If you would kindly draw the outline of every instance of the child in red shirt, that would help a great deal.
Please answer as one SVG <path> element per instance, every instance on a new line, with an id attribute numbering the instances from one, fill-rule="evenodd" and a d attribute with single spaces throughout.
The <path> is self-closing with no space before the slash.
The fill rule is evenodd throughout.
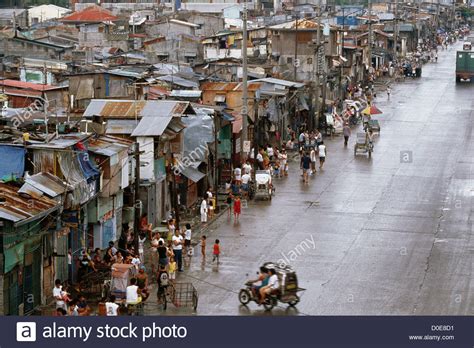
<path id="1" fill-rule="evenodd" d="M 237 196 L 234 201 L 234 220 L 238 220 L 239 217 L 241 213 L 241 202 L 240 197 Z"/>
<path id="2" fill-rule="evenodd" d="M 213 248 L 213 258 L 212 262 L 214 262 L 216 259 L 218 264 L 219 264 L 220 246 L 220 242 L 219 239 L 216 239 Z"/>

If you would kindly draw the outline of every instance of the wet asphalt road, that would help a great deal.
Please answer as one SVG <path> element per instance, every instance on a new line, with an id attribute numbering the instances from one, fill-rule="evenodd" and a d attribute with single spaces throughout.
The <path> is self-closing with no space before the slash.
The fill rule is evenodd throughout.
<path id="1" fill-rule="evenodd" d="M 459 44 L 446 51 L 440 51 L 438 63 L 425 64 L 422 78 L 392 85 L 391 101 L 384 92 L 379 92 L 376 104 L 385 114 L 376 117 L 381 123 L 381 135 L 376 140 L 375 151 L 371 160 L 363 155 L 354 156 L 355 128 L 348 148 L 344 148 L 342 138 L 325 139 L 328 155 L 324 171 L 312 177 L 308 186 L 300 180 L 298 161 L 290 164 L 290 178 L 276 180 L 277 191 L 273 201 L 251 203 L 237 224 L 223 216 L 207 230 L 209 255 L 216 237 L 221 240 L 222 262 L 218 269 L 210 264 L 210 256 L 203 265 L 198 247 L 190 269 L 179 275 L 179 281 L 192 281 L 200 294 L 197 315 L 474 315 L 474 234 L 472 222 L 474 147 L 472 134 L 474 115 L 474 83 L 455 84 L 455 51 Z M 280 306 L 268 314 L 251 302 L 247 308 L 239 305 L 237 294 L 248 276 L 253 277 L 262 261 L 287 259 L 299 244 L 298 254 L 291 263 L 298 273 L 300 286 L 307 289 L 295 310 Z M 193 313 L 182 309 L 177 310 L 170 306 L 167 313 L 172 315 Z M 150 314 L 162 314 L 158 307 L 149 302 L 147 310 Z"/>

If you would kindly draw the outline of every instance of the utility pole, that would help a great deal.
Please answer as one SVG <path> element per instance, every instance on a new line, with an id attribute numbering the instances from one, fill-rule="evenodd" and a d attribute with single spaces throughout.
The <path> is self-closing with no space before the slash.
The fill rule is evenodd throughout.
<path id="1" fill-rule="evenodd" d="M 372 12 L 372 1 L 370 0 L 368 0 L 368 7 L 369 27 L 368 48 L 369 68 L 369 74 L 371 70 L 372 71 L 372 27 L 372 20 L 371 16 Z"/>
<path id="2" fill-rule="evenodd" d="M 134 236 L 134 244 L 135 252 L 138 253 L 139 248 L 140 216 L 140 208 L 142 205 L 139 199 L 140 179 L 140 158 L 139 143 L 135 141 L 134 147 L 134 151 L 133 155 L 135 160 L 135 171 L 134 194 Z"/>
<path id="3" fill-rule="evenodd" d="M 242 52 L 242 58 L 243 62 L 242 67 L 243 71 L 242 75 L 243 93 L 243 105 L 241 110 L 242 120 L 242 133 L 240 141 L 240 161 L 242 162 L 245 156 L 244 149 L 244 141 L 248 140 L 248 90 L 247 79 L 248 75 L 247 62 L 247 23 L 248 17 L 247 4 L 246 0 L 243 4 L 243 29 Z"/>
<path id="4" fill-rule="evenodd" d="M 257 157 L 259 149 L 258 135 L 259 133 L 258 127 L 259 123 L 258 106 L 258 101 L 255 94 L 254 99 L 254 120 L 255 118 L 254 125 L 254 136 L 253 143 L 254 161 L 253 180 L 256 185 L 256 172 L 259 168 L 258 165 Z"/>
<path id="5" fill-rule="evenodd" d="M 341 57 L 344 58 L 344 41 L 345 13 L 345 9 L 346 8 L 342 7 L 342 14 L 343 12 L 342 21 L 341 41 Z M 344 95 L 342 82 L 344 65 L 344 60 L 342 59 L 340 63 L 340 70 L 339 83 L 341 96 L 341 100 L 344 100 Z"/>
<path id="6" fill-rule="evenodd" d="M 314 64 L 315 76 L 315 96 L 316 94 L 315 103 L 315 110 L 314 115 L 312 115 L 314 128 L 318 128 L 318 124 L 320 108 L 320 100 L 319 102 L 320 92 L 320 63 L 319 59 L 320 59 L 321 35 L 321 20 L 320 15 L 321 17 L 321 10 L 318 6 L 317 21 L 317 31 L 316 44 Z"/>
<path id="7" fill-rule="evenodd" d="M 298 63 L 298 15 L 295 11 L 295 41 L 294 48 L 295 46 L 294 57 L 294 63 L 293 61 L 294 69 L 294 81 L 297 81 L 297 69 L 299 64 Z M 296 5 L 296 0 L 295 3 Z"/>
<path id="8" fill-rule="evenodd" d="M 173 165 L 175 160 L 173 154 L 170 149 L 171 157 L 171 164 L 172 162 L 171 171 L 172 178 L 171 187 L 171 201 L 174 212 L 174 216 L 176 223 L 176 229 L 179 230 L 180 226 L 180 219 L 179 208 L 178 195 L 176 181 L 176 174 L 175 174 Z"/>
<path id="9" fill-rule="evenodd" d="M 218 111 L 214 112 L 214 166 L 214 186 L 215 208 L 215 213 L 217 213 L 219 208 L 218 201 L 218 129 Z"/>
<path id="10" fill-rule="evenodd" d="M 394 60 L 396 60 L 398 56 L 397 53 L 398 34 L 398 0 L 395 0 L 395 11 L 394 34 L 394 45 L 393 49 L 394 53 Z"/>
<path id="11" fill-rule="evenodd" d="M 456 7 L 456 0 L 452 0 L 452 16 L 451 29 L 454 30 L 455 28 L 455 21 L 456 15 L 455 17 Z"/>

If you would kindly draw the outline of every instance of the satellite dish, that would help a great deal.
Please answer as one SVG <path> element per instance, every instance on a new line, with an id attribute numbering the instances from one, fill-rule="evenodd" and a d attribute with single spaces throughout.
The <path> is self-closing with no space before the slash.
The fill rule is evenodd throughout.
<path id="1" fill-rule="evenodd" d="M 260 51 L 259 49 L 255 49 L 253 52 L 253 57 L 256 58 L 260 56 Z"/>

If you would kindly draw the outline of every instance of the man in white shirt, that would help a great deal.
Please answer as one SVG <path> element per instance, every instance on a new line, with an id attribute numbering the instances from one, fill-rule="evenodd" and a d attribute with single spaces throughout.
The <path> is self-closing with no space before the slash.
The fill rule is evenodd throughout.
<path id="1" fill-rule="evenodd" d="M 252 168 L 252 167 L 249 161 L 247 160 L 245 164 L 243 166 L 243 170 L 244 174 L 251 174 Z"/>
<path id="2" fill-rule="evenodd" d="M 267 153 L 269 157 L 270 160 L 273 160 L 274 152 L 273 148 L 269 143 L 267 146 Z"/>
<path id="3" fill-rule="evenodd" d="M 311 166 L 311 170 L 312 174 L 316 173 L 316 151 L 312 146 L 310 153 Z"/>
<path id="4" fill-rule="evenodd" d="M 259 169 L 262 170 L 264 169 L 264 159 L 262 154 L 260 150 L 256 157 Z"/>
<path id="5" fill-rule="evenodd" d="M 133 278 L 129 281 L 131 285 L 126 288 L 126 303 L 129 304 L 137 304 L 141 302 L 141 298 L 138 293 L 137 279 Z"/>
<path id="6" fill-rule="evenodd" d="M 302 131 L 299 136 L 298 141 L 299 139 L 299 145 L 300 147 L 304 146 L 305 139 L 305 135 L 304 131 Z"/>
<path id="7" fill-rule="evenodd" d="M 115 295 L 111 295 L 109 301 L 105 303 L 106 311 L 106 315 L 109 316 L 118 316 L 118 310 L 119 306 L 116 302 L 115 304 L 116 299 Z"/>
<path id="8" fill-rule="evenodd" d="M 279 289 L 279 284 L 278 277 L 276 273 L 275 269 L 269 269 L 268 271 L 269 275 L 269 279 L 268 284 L 260 289 L 260 296 L 261 304 L 264 303 L 266 295 L 270 294 L 275 290 Z"/>
<path id="9" fill-rule="evenodd" d="M 63 308 L 64 310 L 68 310 L 67 309 L 64 299 L 63 301 L 63 295 L 61 281 L 58 279 L 57 278 L 55 282 L 55 286 L 53 289 L 53 296 L 56 302 L 56 309 L 61 308 Z"/>
<path id="10" fill-rule="evenodd" d="M 321 141 L 321 143 L 318 148 L 319 157 L 320 161 L 320 170 L 322 169 L 325 162 L 326 154 L 326 146 L 325 146 L 323 141 Z"/>
<path id="11" fill-rule="evenodd" d="M 245 173 L 242 177 L 242 188 L 244 191 L 248 191 L 249 189 L 249 182 L 251 181 L 251 177 L 249 173 Z"/>
<path id="12" fill-rule="evenodd" d="M 240 167 L 236 167 L 234 170 L 234 176 L 235 180 L 239 183 L 241 182 L 241 169 Z"/>
<path id="13" fill-rule="evenodd" d="M 172 245 L 173 251 L 178 268 L 178 272 L 183 272 L 182 263 L 182 250 L 184 242 L 184 238 L 180 235 L 178 229 L 177 231 L 176 229 L 175 234 L 172 238 Z"/>

